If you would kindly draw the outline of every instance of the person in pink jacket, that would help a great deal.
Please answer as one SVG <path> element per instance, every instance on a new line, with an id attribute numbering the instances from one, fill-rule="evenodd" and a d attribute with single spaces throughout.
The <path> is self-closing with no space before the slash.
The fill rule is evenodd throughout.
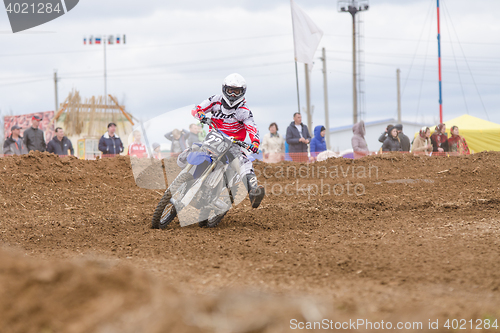
<path id="1" fill-rule="evenodd" d="M 353 136 L 351 140 L 352 146 L 355 156 L 359 155 L 363 156 L 368 154 L 369 152 L 366 141 L 364 137 L 366 133 L 364 121 L 361 120 L 361 121 L 353 125 Z"/>

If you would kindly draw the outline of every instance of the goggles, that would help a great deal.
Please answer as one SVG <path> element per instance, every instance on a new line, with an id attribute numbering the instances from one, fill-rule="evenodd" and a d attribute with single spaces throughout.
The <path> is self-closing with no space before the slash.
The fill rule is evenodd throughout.
<path id="1" fill-rule="evenodd" d="M 243 92 L 243 88 L 239 87 L 226 87 L 226 93 L 229 95 L 236 96 L 240 96 Z"/>

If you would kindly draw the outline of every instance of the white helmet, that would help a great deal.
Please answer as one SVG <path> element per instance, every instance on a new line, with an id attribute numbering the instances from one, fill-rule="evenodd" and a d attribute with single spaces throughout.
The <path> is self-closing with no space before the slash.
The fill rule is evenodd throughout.
<path id="1" fill-rule="evenodd" d="M 246 90 L 246 81 L 240 74 L 234 73 L 229 75 L 224 79 L 222 87 L 224 107 L 229 108 L 227 109 L 235 108 L 239 103 L 243 101 Z"/>

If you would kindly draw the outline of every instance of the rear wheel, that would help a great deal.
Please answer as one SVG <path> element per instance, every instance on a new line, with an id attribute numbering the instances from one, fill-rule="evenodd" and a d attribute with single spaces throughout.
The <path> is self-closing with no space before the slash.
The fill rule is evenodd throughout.
<path id="1" fill-rule="evenodd" d="M 198 223 L 199 227 L 204 227 L 213 228 L 218 226 L 218 225 L 222 220 L 226 214 L 227 212 L 217 215 L 216 216 L 213 211 L 208 214 L 208 218 L 203 220 Z"/>
<path id="2" fill-rule="evenodd" d="M 207 220 L 207 227 L 209 228 L 213 228 L 218 226 L 218 225 L 222 220 L 226 214 L 227 213 L 222 213 L 222 214 L 215 216 L 215 215 L 211 217 Z"/>
<path id="3" fill-rule="evenodd" d="M 200 222 L 198 223 L 200 227 L 205 227 L 212 228 L 217 227 L 227 213 L 227 210 L 219 209 L 211 209 L 203 208 L 200 212 Z M 233 202 L 232 191 L 226 188 L 219 194 L 218 201 L 226 205 L 229 209 Z"/>

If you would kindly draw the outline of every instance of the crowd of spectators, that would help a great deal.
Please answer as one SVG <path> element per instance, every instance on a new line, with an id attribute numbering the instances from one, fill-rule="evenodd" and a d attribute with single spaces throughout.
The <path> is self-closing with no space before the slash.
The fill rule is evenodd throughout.
<path id="1" fill-rule="evenodd" d="M 39 128 L 41 117 L 34 115 L 31 120 L 31 126 L 24 131 L 24 136 L 21 136 L 20 131 L 23 129 L 17 125 L 11 126 L 11 135 L 4 141 L 3 150 L 3 155 L 22 155 L 27 154 L 31 151 L 37 151 L 54 153 L 60 156 L 70 155 L 74 155 L 74 150 L 71 141 L 64 135 L 64 131 L 61 127 L 55 128 L 56 135 L 46 144 L 43 130 L 42 132 Z"/>
<path id="2" fill-rule="evenodd" d="M 269 133 L 265 134 L 261 147 L 264 161 L 272 163 L 284 160 L 286 155 L 292 160 L 298 162 L 315 161 L 320 153 L 327 151 L 325 136 L 326 128 L 320 124 L 314 128 L 314 138 L 310 136 L 308 127 L 302 123 L 301 113 L 295 113 L 292 121 L 288 127 L 285 142 L 278 132 L 278 124 L 272 123 L 269 127 Z M 440 124 L 436 126 L 434 133 L 431 137 L 431 131 L 429 127 L 422 127 L 413 140 L 403 133 L 403 124 L 389 124 L 378 140 L 382 144 L 378 152 L 411 152 L 417 154 L 435 155 L 454 154 L 470 154 L 465 138 L 459 134 L 458 126 L 452 126 L 449 139 L 446 130 L 446 124 Z M 351 156 L 355 158 L 375 153 L 369 151 L 365 137 L 366 131 L 364 122 L 360 121 L 352 126 L 353 136 L 351 140 L 353 152 Z"/>
<path id="3" fill-rule="evenodd" d="M 264 135 L 261 145 L 262 158 L 265 162 L 272 163 L 283 161 L 287 155 L 295 162 L 315 161 L 320 153 L 327 151 L 325 135 L 327 129 L 322 125 L 314 127 L 314 137 L 311 137 L 308 127 L 302 123 L 302 115 L 298 112 L 293 115 L 293 120 L 287 128 L 285 137 L 278 132 L 278 124 L 274 122 L 269 125 L 269 132 Z M 412 142 L 403 132 L 403 126 L 399 124 L 395 125 L 389 124 L 378 140 L 382 145 L 379 152 L 411 152 L 417 154 L 435 155 L 450 154 L 471 154 L 464 137 L 459 134 L 458 126 L 452 126 L 449 139 L 446 130 L 446 125 L 442 123 L 437 125 L 432 135 L 429 127 L 422 127 Z M 46 145 L 43 133 L 38 127 L 41 119 L 37 116 L 33 116 L 31 126 L 24 131 L 24 137 L 20 135 L 22 128 L 17 125 L 11 126 L 11 134 L 5 141 L 3 147 L 3 155 L 23 155 L 35 150 L 42 152 L 46 151 L 60 156 L 74 155 L 74 150 L 71 142 L 64 134 L 64 130 L 60 127 L 55 128 L 55 135 Z M 191 124 L 188 130 L 175 129 L 163 136 L 172 142 L 169 156 L 174 157 L 195 143 L 201 142 L 206 135 L 199 124 Z M 124 149 L 122 141 L 116 133 L 116 124 L 109 123 L 105 134 L 100 138 L 98 147 L 104 156 L 111 157 L 122 153 Z M 160 143 L 153 143 L 151 152 L 142 142 L 142 136 L 140 131 L 136 130 L 132 133 L 133 141 L 128 147 L 127 154 L 141 158 L 151 156 L 157 159 L 161 159 L 168 156 L 162 155 Z M 354 156 L 362 156 L 370 154 L 365 138 L 366 132 L 364 121 L 360 121 L 352 126 L 353 136 L 351 140 Z"/>
<path id="4" fill-rule="evenodd" d="M 446 130 L 446 124 L 442 123 L 436 126 L 433 134 L 431 135 L 431 131 L 429 127 L 422 127 L 411 144 L 409 139 L 402 131 L 402 125 L 388 125 L 385 132 L 379 137 L 379 141 L 383 143 L 381 150 L 383 152 L 397 151 L 419 153 L 429 155 L 433 154 L 442 155 L 446 153 L 459 154 L 470 154 L 465 138 L 459 134 L 459 130 L 457 126 L 452 126 L 451 131 L 451 136 L 449 139 Z"/>
<path id="5" fill-rule="evenodd" d="M 186 149 L 194 144 L 202 141 L 205 135 L 200 125 L 196 124 L 192 124 L 189 126 L 189 130 L 184 130 L 174 129 L 173 131 L 169 132 L 163 136 L 171 142 L 170 156 L 175 157 L 177 156 Z"/>

